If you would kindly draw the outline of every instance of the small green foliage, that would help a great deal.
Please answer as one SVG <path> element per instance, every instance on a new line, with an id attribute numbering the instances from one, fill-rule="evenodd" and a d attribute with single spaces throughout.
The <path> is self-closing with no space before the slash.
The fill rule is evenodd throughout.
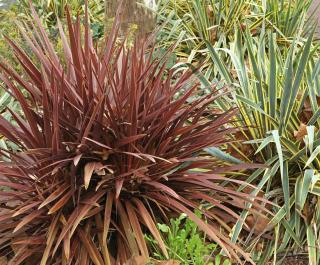
<path id="1" fill-rule="evenodd" d="M 228 265 L 231 263 L 227 260 L 223 261 L 221 255 L 217 254 L 217 245 L 213 243 L 208 243 L 206 235 L 200 232 L 196 224 L 188 218 L 186 214 L 181 214 L 178 218 L 170 220 L 170 224 L 158 224 L 158 228 L 165 239 L 165 242 L 168 249 L 169 258 L 175 260 L 179 261 L 183 264 L 203 265 L 203 264 L 216 265 Z M 146 236 L 151 245 L 154 250 L 154 257 L 157 259 L 165 259 L 158 247 L 157 241 L 149 236 Z M 197 210 L 196 215 L 201 219 L 201 213 Z"/>

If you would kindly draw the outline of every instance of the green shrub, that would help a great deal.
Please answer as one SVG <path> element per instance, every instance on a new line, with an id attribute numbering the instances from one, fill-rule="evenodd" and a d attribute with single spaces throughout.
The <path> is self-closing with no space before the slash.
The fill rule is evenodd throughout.
<path id="1" fill-rule="evenodd" d="M 201 232 L 196 224 L 188 218 L 186 214 L 181 214 L 178 218 L 170 220 L 170 224 L 158 224 L 159 231 L 163 234 L 164 241 L 168 250 L 169 258 L 180 262 L 184 265 L 202 265 L 206 264 L 211 265 L 229 265 L 230 263 L 227 259 L 222 263 L 222 257 L 218 253 L 216 244 L 208 242 L 205 234 Z M 147 238 L 154 250 L 154 258 L 159 259 L 166 259 L 162 254 L 156 241 L 149 236 Z M 197 211 L 196 215 L 201 217 L 201 213 Z"/>

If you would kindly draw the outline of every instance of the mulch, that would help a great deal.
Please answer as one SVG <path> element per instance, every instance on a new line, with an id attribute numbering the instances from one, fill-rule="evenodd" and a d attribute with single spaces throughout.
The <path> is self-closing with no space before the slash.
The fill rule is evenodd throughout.
<path id="1" fill-rule="evenodd" d="M 289 257 L 291 258 L 286 258 L 282 264 L 283 265 L 309 265 L 309 262 L 307 258 L 303 257 Z"/>
<path id="2" fill-rule="evenodd" d="M 285 259 L 282 263 L 281 265 L 309 265 L 309 262 L 307 257 L 303 256 L 299 255 L 301 256 L 293 256 L 285 258 Z M 273 263 L 274 262 L 270 262 L 265 265 L 272 265 Z"/>

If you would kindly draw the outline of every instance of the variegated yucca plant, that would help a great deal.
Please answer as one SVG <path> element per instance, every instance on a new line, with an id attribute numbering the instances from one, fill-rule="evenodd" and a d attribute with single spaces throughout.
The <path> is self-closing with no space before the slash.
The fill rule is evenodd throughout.
<path id="1" fill-rule="evenodd" d="M 211 82 L 217 80 L 233 89 L 233 97 L 218 98 L 218 106 L 225 111 L 235 104 L 239 107 L 239 112 L 233 125 L 242 131 L 235 136 L 237 142 L 231 144 L 225 153 L 220 153 L 221 157 L 251 161 L 267 164 L 270 168 L 256 170 L 253 174 L 248 176 L 247 181 L 261 187 L 267 197 L 282 207 L 273 209 L 276 214 L 269 222 L 275 229 L 270 231 L 265 223 L 257 222 L 252 226 L 261 231 L 261 235 L 268 231 L 270 238 L 262 241 L 255 235 L 245 237 L 240 233 L 244 220 L 249 218 L 247 210 L 243 212 L 231 234 L 232 241 L 242 243 L 246 250 L 252 252 L 257 263 L 263 265 L 270 260 L 280 265 L 290 251 L 308 256 L 309 264 L 316 265 L 320 262 L 319 240 L 320 214 L 319 200 L 320 192 L 320 129 L 319 35 L 312 35 L 313 17 L 310 7 L 314 1 L 296 0 L 245 1 L 225 0 L 220 1 L 210 0 L 160 0 L 159 19 L 163 26 L 159 34 L 159 44 L 166 46 L 173 42 L 178 42 L 175 52 L 178 57 L 177 68 L 188 68 L 192 65 L 201 65 L 202 94 Z"/>
<path id="2" fill-rule="evenodd" d="M 319 208 L 320 165 L 319 161 L 320 147 L 320 134 L 319 127 L 320 123 L 319 56 L 319 44 L 313 33 L 306 36 L 297 34 L 288 47 L 284 48 L 277 42 L 279 35 L 271 31 L 262 32 L 259 36 L 253 36 L 247 31 L 243 32 L 239 29 L 232 49 L 218 49 L 208 43 L 208 48 L 211 56 L 212 66 L 216 68 L 219 77 L 226 84 L 235 88 L 232 101 L 228 99 L 221 106 L 225 108 L 236 103 L 240 109 L 238 117 L 234 125 L 239 128 L 244 128 L 241 133 L 237 135 L 237 139 L 243 139 L 244 143 L 232 144 L 234 148 L 228 149 L 229 153 L 244 161 L 253 161 L 269 165 L 271 169 L 266 172 L 258 168 L 246 181 L 262 187 L 269 198 L 273 197 L 274 202 L 281 206 L 281 210 L 275 209 L 276 215 L 270 222 L 275 229 L 275 235 L 271 241 L 266 242 L 264 250 L 258 258 L 258 264 L 264 265 L 270 258 L 274 259 L 279 255 L 279 263 L 285 257 L 287 252 L 293 249 L 297 252 L 304 252 L 308 249 L 309 264 L 316 265 L 320 262 L 319 241 L 320 213 Z M 232 239 L 235 243 L 238 239 L 242 220 L 235 227 Z M 250 249 L 258 243 L 257 239 L 247 237 L 246 246 Z M 232 64 L 228 65 L 224 59 L 225 54 L 230 57 Z M 247 213 L 243 213 L 243 220 Z"/>

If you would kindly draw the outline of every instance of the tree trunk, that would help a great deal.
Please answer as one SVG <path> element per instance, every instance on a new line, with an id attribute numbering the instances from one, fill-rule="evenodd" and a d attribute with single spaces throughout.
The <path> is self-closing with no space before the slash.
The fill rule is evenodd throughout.
<path id="1" fill-rule="evenodd" d="M 155 25 L 155 17 L 153 12 L 146 7 L 146 3 L 155 3 L 155 0 L 123 0 L 123 8 L 121 16 L 121 22 L 120 20 L 121 26 L 121 34 L 127 34 L 136 27 L 138 34 L 144 35 L 150 32 L 154 29 Z M 106 28 L 107 32 L 110 28 L 110 25 L 112 20 L 115 16 L 117 9 L 119 6 L 120 0 L 105 0 L 105 6 Z"/>

